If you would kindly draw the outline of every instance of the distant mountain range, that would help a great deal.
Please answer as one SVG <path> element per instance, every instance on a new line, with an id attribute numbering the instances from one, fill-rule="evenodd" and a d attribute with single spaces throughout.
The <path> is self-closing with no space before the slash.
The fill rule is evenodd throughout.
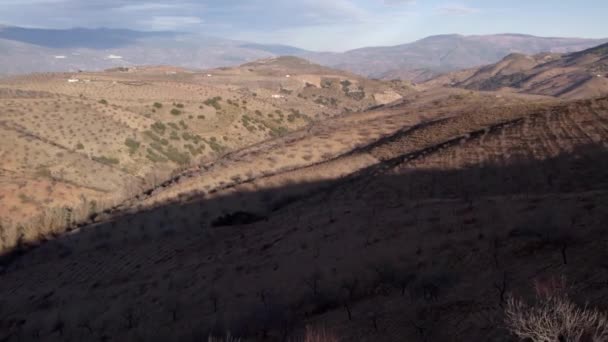
<path id="1" fill-rule="evenodd" d="M 163 64 L 200 69 L 237 65 L 258 59 L 283 55 L 292 55 L 305 58 L 320 64 L 353 72 L 369 77 L 387 79 L 397 78 L 424 81 L 446 72 L 494 63 L 512 53 L 536 54 L 542 52 L 566 53 L 581 50 L 605 43 L 608 39 L 556 38 L 547 38 L 515 34 L 508 34 L 477 36 L 448 35 L 432 36 L 412 43 L 388 47 L 371 47 L 353 50 L 342 53 L 315 52 L 284 45 L 259 44 L 180 32 L 144 32 L 120 29 L 89 29 L 79 28 L 59 30 L 6 27 L 0 27 L 0 74 L 17 74 L 33 72 L 91 70 L 99 70 L 118 66 L 141 65 L 159 65 Z"/>

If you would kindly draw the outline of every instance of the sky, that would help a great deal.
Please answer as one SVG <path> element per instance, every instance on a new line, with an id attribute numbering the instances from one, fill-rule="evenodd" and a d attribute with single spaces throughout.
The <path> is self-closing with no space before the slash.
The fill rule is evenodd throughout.
<path id="1" fill-rule="evenodd" d="M 29 27 L 46 28 L 98 27 L 125 28 L 148 31 L 167 30 L 201 33 L 207 35 L 262 43 L 285 44 L 316 51 L 341 51 L 367 46 L 395 45 L 410 42 L 430 35 L 456 33 L 465 34 L 520 33 L 544 36 L 599 38 L 608 37 L 608 27 L 605 16 L 608 12 L 608 0 L 513 0 L 509 1 L 479 0 L 460 1 L 436 0 L 174 0 L 0 0 L 0 24 Z"/>

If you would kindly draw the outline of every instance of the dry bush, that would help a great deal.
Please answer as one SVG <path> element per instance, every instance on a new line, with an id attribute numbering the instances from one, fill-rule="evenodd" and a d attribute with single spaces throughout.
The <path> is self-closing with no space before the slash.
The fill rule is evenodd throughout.
<path id="1" fill-rule="evenodd" d="M 307 325 L 306 330 L 306 334 L 302 342 L 339 342 L 339 340 L 334 334 L 328 333 L 325 329 L 313 328 Z"/>
<path id="2" fill-rule="evenodd" d="M 605 313 L 586 307 L 579 307 L 568 298 L 563 281 L 551 281 L 547 284 L 536 284 L 536 300 L 532 305 L 520 299 L 512 297 L 508 299 L 505 310 L 507 330 L 524 340 L 530 340 L 534 342 L 593 342 L 608 341 L 608 317 Z"/>
<path id="3" fill-rule="evenodd" d="M 208 342 L 240 342 L 241 340 L 230 335 L 232 334 L 228 333 L 225 338 L 217 338 L 209 335 Z"/>

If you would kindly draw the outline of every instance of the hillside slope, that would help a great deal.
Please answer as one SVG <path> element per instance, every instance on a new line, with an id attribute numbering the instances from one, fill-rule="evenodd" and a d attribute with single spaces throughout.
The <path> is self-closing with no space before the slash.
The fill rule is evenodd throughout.
<path id="1" fill-rule="evenodd" d="M 173 67 L 114 68 L 103 72 L 85 72 L 66 74 L 37 74 L 7 78 L 0 82 L 0 156 L 2 160 L 0 171 L 0 225 L 7 227 L 1 245 L 5 247 L 19 240 L 37 239 L 41 225 L 45 234 L 65 225 L 116 204 L 162 182 L 181 170 L 212 161 L 225 154 L 349 112 L 360 111 L 397 100 L 413 91 L 404 84 L 373 81 L 348 73 L 330 69 L 295 58 L 277 58 L 236 67 L 195 72 Z"/>
<path id="2" fill-rule="evenodd" d="M 362 139 L 315 162 L 218 185 L 204 192 L 177 191 L 171 198 L 158 197 L 182 183 L 178 182 L 149 195 L 149 205 L 124 207 L 95 223 L 25 252 L 4 257 L 0 284 L 0 337 L 8 342 L 27 339 L 63 340 L 109 339 L 126 340 L 203 340 L 211 333 L 228 331 L 251 340 L 281 341 L 302 331 L 305 325 L 322 326 L 346 341 L 397 341 L 408 340 L 453 341 L 509 340 L 502 324 L 502 307 L 506 294 L 527 294 L 532 281 L 564 276 L 572 285 L 572 298 L 603 309 L 607 307 L 604 285 L 608 276 L 604 269 L 606 236 L 604 227 L 608 197 L 608 145 L 608 98 L 559 103 L 531 97 L 479 95 L 453 89 L 451 94 L 429 92 L 405 98 L 403 103 L 380 110 L 347 116 L 305 135 L 298 131 L 281 138 L 274 147 L 250 150 L 185 177 L 184 181 L 206 177 L 215 167 L 225 171 L 246 159 L 250 165 L 263 165 L 265 159 L 318 145 L 316 139 L 339 142 L 348 131 Z"/>
<path id="3" fill-rule="evenodd" d="M 568 54 L 541 54 L 533 56 L 514 54 L 508 56 L 498 63 L 470 70 L 444 75 L 427 82 L 425 86 L 445 85 L 477 90 L 510 90 L 524 93 L 554 96 L 568 99 L 583 98 L 598 96 L 608 93 L 608 45 L 604 44 L 587 50 Z"/>

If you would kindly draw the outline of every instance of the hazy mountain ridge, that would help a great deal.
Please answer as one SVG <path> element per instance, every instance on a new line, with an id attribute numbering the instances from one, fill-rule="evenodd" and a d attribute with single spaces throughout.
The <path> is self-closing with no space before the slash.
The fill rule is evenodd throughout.
<path id="1" fill-rule="evenodd" d="M 367 47 L 339 53 L 310 51 L 291 46 L 276 44 L 260 44 L 179 32 L 146 32 L 112 29 L 89 29 L 51 30 L 5 27 L 0 29 L 0 74 L 16 74 L 34 72 L 90 70 L 100 70 L 123 65 L 150 65 L 169 64 L 175 66 L 203 69 L 224 66 L 233 66 L 259 59 L 284 55 L 298 56 L 326 66 L 345 70 L 369 77 L 385 79 L 403 78 L 418 81 L 424 81 L 443 73 L 497 62 L 508 54 L 515 52 L 530 54 L 545 52 L 574 52 L 607 42 L 608 39 L 558 38 L 547 38 L 516 34 L 505 34 L 481 36 L 464 36 L 455 34 L 432 36 L 411 43 L 386 47 Z"/>
<path id="2" fill-rule="evenodd" d="M 501 34 L 497 35 L 473 36 L 449 35 L 431 36 L 412 43 L 389 47 L 374 47 L 352 50 L 340 55 L 333 55 L 309 56 L 318 63 L 329 65 L 372 77 L 381 78 L 394 78 L 401 77 L 419 81 L 424 81 L 440 73 L 494 63 L 511 53 L 517 53 L 534 54 L 544 52 L 572 52 L 582 50 L 608 41 L 604 39 L 599 40 L 575 38 L 547 38 L 516 34 Z"/>

